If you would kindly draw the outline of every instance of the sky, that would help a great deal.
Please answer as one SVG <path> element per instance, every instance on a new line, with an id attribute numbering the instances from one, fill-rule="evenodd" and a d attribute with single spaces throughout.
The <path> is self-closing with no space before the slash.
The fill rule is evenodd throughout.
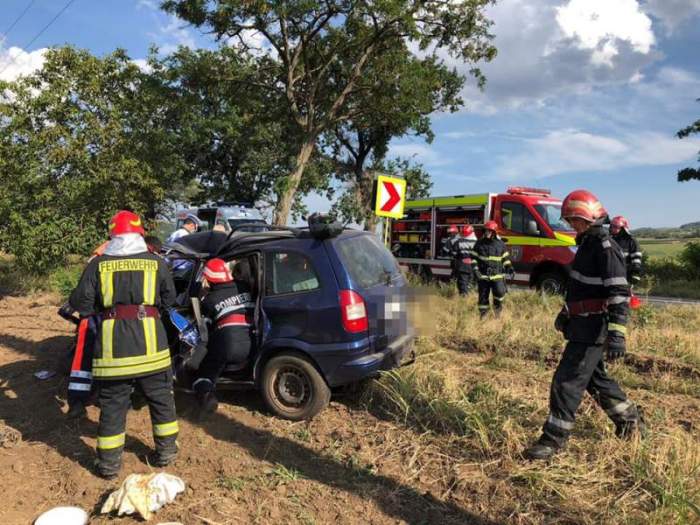
<path id="1" fill-rule="evenodd" d="M 488 80 L 483 92 L 469 78 L 462 93 L 466 105 L 458 112 L 432 115 L 435 139 L 431 144 L 412 136 L 393 141 L 389 155 L 410 157 L 424 165 L 434 179 L 434 196 L 504 191 L 510 184 L 550 188 L 558 197 L 580 187 L 593 191 L 613 215 L 626 215 L 634 226 L 675 226 L 700 219 L 700 182 L 677 183 L 676 172 L 682 167 L 697 166 L 700 136 L 679 140 L 674 134 L 700 117 L 700 0 L 502 0 L 488 10 L 498 54 L 492 62 L 480 65 Z M 213 38 L 160 11 L 156 0 L 1 0 L 0 23 L 0 78 L 8 80 L 41 66 L 46 47 L 70 44 L 103 56 L 120 46 L 135 60 L 143 60 L 152 44 L 167 54 L 178 46 L 213 47 Z M 324 197 L 312 196 L 306 201 L 310 209 L 325 211 L 330 204 Z M 466 75 L 471 66 L 445 56 L 447 63 Z M 65 6 L 69 5 L 46 30 L 38 34 Z"/>

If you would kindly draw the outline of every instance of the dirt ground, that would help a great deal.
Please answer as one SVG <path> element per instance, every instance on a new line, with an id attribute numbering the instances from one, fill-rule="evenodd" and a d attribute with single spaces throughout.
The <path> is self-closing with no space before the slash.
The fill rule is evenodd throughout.
<path id="1" fill-rule="evenodd" d="M 341 397 L 310 424 L 286 422 L 266 415 L 257 394 L 250 392 L 224 394 L 218 413 L 205 421 L 196 421 L 193 400 L 183 393 L 177 400 L 181 423 L 179 460 L 165 471 L 181 477 L 187 483 L 187 492 L 157 514 L 152 523 L 175 521 L 183 524 L 266 523 L 492 523 L 464 501 L 445 495 L 445 487 L 408 465 L 415 463 L 420 434 L 374 417 Z M 72 343 L 72 326 L 56 315 L 56 299 L 45 297 L 6 297 L 0 300 L 0 421 L 0 436 L 4 435 L 5 446 L 0 448 L 0 469 L 3 479 L 3 503 L 0 507 L 0 524 L 29 524 L 41 513 L 55 506 L 76 505 L 93 514 L 90 523 L 134 523 L 133 519 L 98 516 L 97 512 L 108 493 L 128 474 L 152 472 L 145 458 L 153 445 L 147 408 L 129 412 L 123 474 L 115 481 L 105 481 L 92 474 L 98 415 L 96 407 L 90 407 L 87 421 L 76 422 L 65 419 L 65 378 L 60 372 L 49 380 L 38 380 L 33 373 L 42 370 L 61 371 Z M 450 460 L 437 454 L 432 461 L 438 463 Z"/>

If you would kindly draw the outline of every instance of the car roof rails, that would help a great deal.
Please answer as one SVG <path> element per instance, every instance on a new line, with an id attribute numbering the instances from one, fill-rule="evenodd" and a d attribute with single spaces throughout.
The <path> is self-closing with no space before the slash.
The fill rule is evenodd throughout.
<path id="1" fill-rule="evenodd" d="M 228 201 L 222 200 L 224 201 L 216 201 L 216 206 L 218 206 L 225 207 L 223 206 L 229 207 L 236 206 L 248 208 L 253 208 L 254 206 L 255 205 L 251 202 L 241 201 Z"/>

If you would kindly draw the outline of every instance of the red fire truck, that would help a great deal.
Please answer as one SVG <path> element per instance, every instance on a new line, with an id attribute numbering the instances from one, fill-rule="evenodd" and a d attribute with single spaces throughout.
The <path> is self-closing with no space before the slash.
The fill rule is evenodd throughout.
<path id="1" fill-rule="evenodd" d="M 391 228 L 391 247 L 400 264 L 425 278 L 447 278 L 451 275 L 450 262 L 443 249 L 443 242 L 448 236 L 447 230 L 449 226 L 471 224 L 479 237 L 483 232 L 483 223 L 490 219 L 495 220 L 499 228 L 498 233 L 507 244 L 516 272 L 514 283 L 528 285 L 553 293 L 561 292 L 564 288 L 575 252 L 575 233 L 569 225 L 559 217 L 562 200 L 552 197 L 550 190 L 522 187 L 509 187 L 506 192 L 431 198 L 406 202 L 404 218 L 393 221 Z"/>

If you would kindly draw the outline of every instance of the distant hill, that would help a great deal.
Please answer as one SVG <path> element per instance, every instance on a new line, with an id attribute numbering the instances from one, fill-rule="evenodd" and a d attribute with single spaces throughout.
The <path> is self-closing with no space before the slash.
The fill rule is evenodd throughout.
<path id="1" fill-rule="evenodd" d="M 643 238 L 666 239 L 679 239 L 696 238 L 700 237 L 700 221 L 685 224 L 681 226 L 672 228 L 651 228 L 649 227 L 633 229 L 632 234 L 637 237 Z"/>

